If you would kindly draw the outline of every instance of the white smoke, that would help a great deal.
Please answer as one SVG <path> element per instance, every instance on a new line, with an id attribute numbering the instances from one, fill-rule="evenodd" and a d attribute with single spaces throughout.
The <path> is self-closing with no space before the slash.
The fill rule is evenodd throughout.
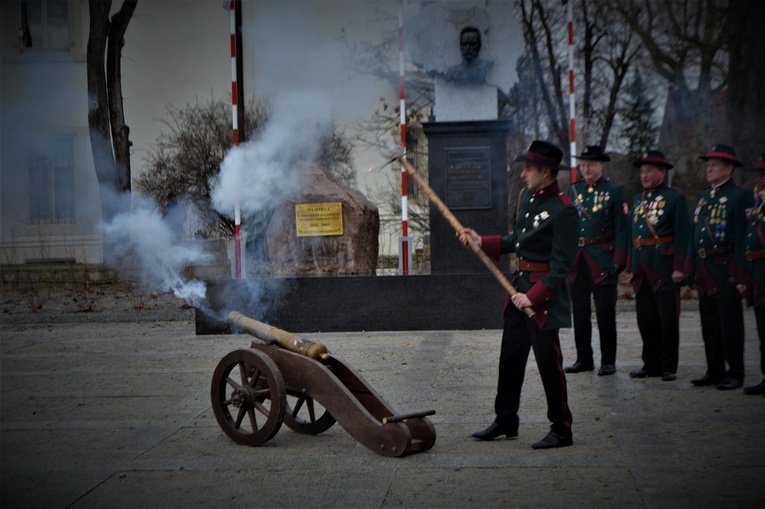
<path id="1" fill-rule="evenodd" d="M 111 256 L 118 260 L 127 258 L 134 260 L 140 273 L 141 283 L 163 291 L 172 291 L 175 296 L 190 302 L 201 302 L 205 299 L 206 285 L 200 280 L 186 280 L 182 275 L 183 269 L 191 265 L 208 261 L 211 257 L 201 246 L 182 242 L 182 229 L 171 227 L 171 222 L 164 218 L 149 199 L 135 193 L 132 197 L 132 209 L 126 212 L 118 213 L 111 221 L 100 223 L 99 228 Z M 125 197 L 114 197 L 119 200 Z"/>
<path id="2" fill-rule="evenodd" d="M 239 205 L 243 216 L 251 218 L 278 204 L 286 197 L 295 191 L 299 182 L 294 173 L 296 163 L 302 160 L 313 160 L 318 153 L 321 137 L 331 123 L 332 119 L 328 101 L 314 93 L 288 94 L 273 100 L 268 122 L 262 133 L 252 140 L 231 149 L 224 159 L 219 175 L 211 187 L 212 206 L 220 213 L 233 218 L 235 205 Z"/>

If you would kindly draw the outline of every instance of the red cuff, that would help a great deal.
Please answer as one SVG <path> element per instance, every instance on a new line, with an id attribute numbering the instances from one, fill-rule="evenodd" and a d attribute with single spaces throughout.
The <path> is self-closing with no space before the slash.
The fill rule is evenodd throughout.
<path id="1" fill-rule="evenodd" d="M 495 261 L 499 260 L 501 253 L 501 236 L 481 236 L 481 248 L 489 257 Z"/>
<path id="2" fill-rule="evenodd" d="M 541 282 L 543 281 L 539 281 L 525 294 L 531 302 L 533 307 L 537 307 L 542 305 L 548 301 L 553 300 L 555 297 L 553 293 Z"/>
<path id="3" fill-rule="evenodd" d="M 616 248 L 614 252 L 613 263 L 620 265 L 624 268 L 627 264 L 627 251 L 623 248 Z"/>

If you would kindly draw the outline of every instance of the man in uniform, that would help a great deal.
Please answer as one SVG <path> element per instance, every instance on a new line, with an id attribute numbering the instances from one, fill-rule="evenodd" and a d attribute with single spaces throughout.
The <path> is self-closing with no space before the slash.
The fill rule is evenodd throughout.
<path id="1" fill-rule="evenodd" d="M 754 188 L 754 196 L 755 202 L 748 219 L 744 243 L 744 256 L 745 260 L 744 283 L 738 285 L 739 291 L 746 296 L 747 304 L 754 307 L 757 329 L 760 345 L 760 368 L 763 375 L 765 375 L 765 209 L 765 152 L 760 157 L 755 169 L 758 173 L 758 178 Z M 765 378 L 759 384 L 743 387 L 746 395 L 765 395 Z"/>
<path id="2" fill-rule="evenodd" d="M 636 294 L 636 309 L 637 321 L 643 344 L 642 358 L 644 366 L 629 373 L 632 378 L 661 377 L 665 381 L 676 381 L 679 352 L 679 290 L 686 277 L 686 272 L 690 266 L 689 256 L 691 223 L 687 200 L 682 190 L 667 185 L 667 173 L 673 166 L 666 159 L 663 153 L 657 150 L 649 150 L 632 165 L 640 168 L 640 177 L 643 191 L 634 196 L 631 205 L 631 242 L 628 266 L 632 275 L 631 281 Z"/>
<path id="3" fill-rule="evenodd" d="M 579 248 L 570 277 L 573 312 L 574 332 L 577 354 L 576 363 L 564 369 L 568 374 L 594 370 L 592 344 L 591 295 L 594 301 L 600 338 L 601 364 L 598 375 L 602 376 L 615 374 L 616 346 L 617 348 L 616 309 L 618 275 L 626 266 L 628 234 L 628 205 L 625 198 L 623 186 L 603 176 L 604 163 L 611 160 L 597 144 L 586 147 L 579 157 L 579 170 L 583 178 L 569 187 L 568 194 L 573 201 L 579 213 L 580 227 L 578 243 Z"/>
<path id="4" fill-rule="evenodd" d="M 707 364 L 705 375 L 691 380 L 693 386 L 707 386 L 714 385 L 721 390 L 737 389 L 743 385 L 744 375 L 744 325 L 742 299 L 736 288 L 743 260 L 743 244 L 746 226 L 746 209 L 751 209 L 753 202 L 751 193 L 733 183 L 732 176 L 735 167 L 741 166 L 732 147 L 720 144 L 714 146 L 708 154 L 699 158 L 706 161 L 706 174 L 709 187 L 699 192 L 696 199 L 697 204 L 693 215 L 694 227 L 692 255 L 695 259 L 695 284 L 698 294 L 700 317 Z"/>
<path id="5" fill-rule="evenodd" d="M 520 397 L 529 350 L 533 348 L 545 391 L 551 430 L 545 438 L 531 446 L 536 450 L 572 445 L 572 417 L 567 400 L 567 389 L 558 334 L 560 327 L 571 327 L 570 300 L 566 283 L 577 250 L 578 216 L 571 200 L 559 190 L 556 178 L 562 156 L 561 149 L 547 142 L 535 140 L 525 154 L 514 159 L 525 164 L 521 175 L 527 184 L 519 197 L 518 213 L 512 233 L 504 236 L 479 236 L 474 230 L 466 228 L 459 237 L 466 245 L 468 236 L 496 261 L 502 253 L 516 252 L 518 267 L 511 280 L 518 292 L 505 300 L 504 325 L 499 363 L 499 374 L 495 405 L 496 419 L 489 427 L 471 435 L 480 440 L 491 440 L 502 435 L 512 439 L 518 436 Z M 533 319 L 523 311 L 530 307 L 534 313 Z"/>

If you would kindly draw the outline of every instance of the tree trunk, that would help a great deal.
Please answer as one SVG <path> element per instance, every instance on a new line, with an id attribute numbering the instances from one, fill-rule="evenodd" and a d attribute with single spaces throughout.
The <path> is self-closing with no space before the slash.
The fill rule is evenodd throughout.
<path id="1" fill-rule="evenodd" d="M 120 10 L 110 22 L 109 16 L 112 4 L 112 0 L 88 0 L 90 21 L 87 50 L 88 123 L 90 131 L 91 147 L 97 179 L 100 187 L 103 220 L 109 221 L 117 213 L 128 206 L 128 200 L 115 200 L 115 193 L 130 191 L 129 137 L 129 130 L 124 122 L 121 87 L 121 73 L 120 62 L 125 30 L 135 9 L 137 0 L 125 0 Z"/>
<path id="2" fill-rule="evenodd" d="M 89 0 L 89 37 L 87 47 L 88 122 L 90 133 L 91 147 L 97 179 L 101 188 L 102 215 L 106 221 L 114 216 L 113 200 L 104 194 L 112 192 L 115 172 L 115 162 L 110 139 L 110 128 L 107 86 L 104 72 L 105 62 L 105 50 L 107 42 L 109 26 L 109 14 L 111 6 L 111 0 Z"/>
<path id="3" fill-rule="evenodd" d="M 124 35 L 137 3 L 137 0 L 125 0 L 119 12 L 115 14 L 112 18 L 109 30 L 106 67 L 106 76 L 111 129 L 116 168 L 115 187 L 118 192 L 131 192 L 131 180 L 129 127 L 125 125 L 122 91 L 121 86 L 121 57 L 124 44 Z"/>
<path id="4" fill-rule="evenodd" d="M 735 145 L 739 159 L 748 167 L 753 167 L 758 155 L 765 151 L 765 93 L 763 93 L 763 62 L 765 62 L 765 39 L 760 32 L 765 23 L 765 2 L 754 2 L 747 0 L 731 0 L 731 16 L 729 36 L 729 60 L 727 106 L 727 119 L 729 138 Z"/>

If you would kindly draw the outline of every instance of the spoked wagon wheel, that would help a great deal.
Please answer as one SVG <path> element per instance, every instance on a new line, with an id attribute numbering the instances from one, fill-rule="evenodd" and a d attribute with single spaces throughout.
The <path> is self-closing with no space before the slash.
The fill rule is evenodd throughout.
<path id="1" fill-rule="evenodd" d="M 286 388 L 284 380 L 277 366 L 269 356 L 253 349 L 244 349 L 231 352 L 220 361 L 214 372 L 211 390 L 212 407 L 218 423 L 225 433 L 237 443 L 253 446 L 263 443 L 275 436 L 283 422 L 286 405 Z"/>
<path id="2" fill-rule="evenodd" d="M 298 433 L 314 435 L 324 432 L 333 426 L 337 420 L 322 406 L 313 399 L 302 394 L 296 391 L 288 391 L 287 396 L 287 405 L 284 419 L 284 423 L 292 430 Z"/>

